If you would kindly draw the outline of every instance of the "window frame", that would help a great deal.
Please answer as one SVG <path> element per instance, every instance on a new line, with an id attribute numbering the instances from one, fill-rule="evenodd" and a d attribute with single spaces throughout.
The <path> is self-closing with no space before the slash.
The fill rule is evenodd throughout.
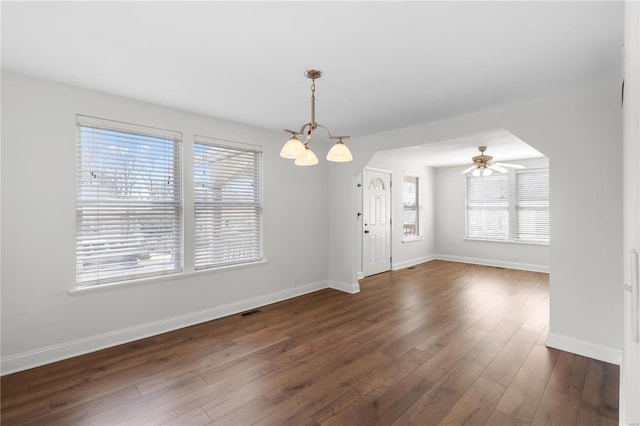
<path id="1" fill-rule="evenodd" d="M 549 174 L 549 167 L 533 167 L 520 170 L 510 170 L 504 174 L 497 172 L 490 176 L 489 178 L 496 176 L 506 176 L 507 186 L 507 193 L 508 207 L 507 211 L 508 233 L 508 237 L 503 239 L 497 238 L 492 238 L 489 236 L 469 236 L 469 208 L 468 204 L 469 196 L 468 192 L 469 190 L 468 179 L 476 179 L 480 180 L 484 177 L 473 177 L 469 174 L 465 175 L 465 233 L 464 240 L 477 241 L 483 241 L 505 243 L 514 243 L 536 245 L 544 245 L 548 246 L 550 243 L 550 239 L 546 241 L 536 241 L 528 239 L 517 238 L 518 223 L 516 185 L 516 173 L 521 172 L 545 170 Z M 550 202 L 548 202 L 547 209 L 550 213 Z"/>
<path id="2" fill-rule="evenodd" d="M 550 244 L 550 213 L 549 168 L 531 168 L 514 171 L 514 198 L 515 217 L 514 241 L 535 244 Z M 531 211 L 546 212 L 546 225 L 544 221 L 540 227 L 546 228 L 546 233 L 542 233 L 547 237 L 530 238 L 518 236 L 526 232 L 520 228 L 526 222 L 520 219 L 520 213 L 526 211 Z M 539 197 L 527 197 L 524 201 L 520 191 L 521 186 L 518 181 L 525 175 L 543 174 L 542 179 L 546 180 L 547 185 L 544 192 L 547 198 Z"/>
<path id="3" fill-rule="evenodd" d="M 182 273 L 184 266 L 183 193 L 182 171 L 183 163 L 182 132 L 76 114 L 76 273 L 75 284 L 77 288 L 97 287 L 114 283 L 132 281 Z M 166 235 L 164 231 L 157 231 L 157 226 L 166 227 L 172 231 L 164 247 L 169 253 L 159 253 L 153 260 L 153 251 L 162 248 L 162 243 L 152 238 L 162 238 Z M 154 194 L 153 185 L 164 184 L 165 177 L 163 170 L 169 166 L 167 187 Z M 119 164 L 113 153 L 126 153 L 122 161 L 135 160 L 129 164 Z M 108 186 L 129 185 L 124 192 L 119 189 L 109 191 Z M 116 235 L 117 228 L 140 227 L 135 233 L 127 229 Z M 151 196 L 167 197 L 163 200 L 151 200 Z M 145 150 L 151 151 L 151 156 L 140 154 Z M 93 179 L 102 179 L 97 185 L 92 183 Z M 116 145 L 120 145 L 121 151 L 117 152 Z"/>
<path id="4" fill-rule="evenodd" d="M 414 173 L 406 172 L 403 175 L 403 183 L 401 195 L 402 195 L 402 228 L 403 242 L 419 240 L 423 238 L 421 218 L 422 210 L 420 193 L 423 180 L 423 176 Z M 405 199 L 405 184 L 407 184 L 407 178 L 415 179 L 415 206 L 407 206 Z M 415 212 L 415 235 L 407 235 L 405 231 L 405 215 L 407 211 Z"/>
<path id="5" fill-rule="evenodd" d="M 194 258 L 194 271 L 200 271 L 209 270 L 237 265 L 256 263 L 264 260 L 263 245 L 263 162 L 262 148 L 257 145 L 236 142 L 199 135 L 194 135 L 193 173 L 194 183 L 193 189 L 194 193 L 193 205 L 194 211 L 194 248 L 193 252 Z M 230 260 L 225 262 L 212 262 L 198 265 L 198 257 L 205 254 L 198 251 L 199 245 L 197 234 L 198 224 L 198 205 L 210 204 L 212 209 L 242 209 L 253 208 L 256 212 L 257 237 L 253 243 L 257 245 L 257 253 L 245 259 Z M 257 183 L 257 188 L 254 195 L 255 200 L 246 200 L 247 191 L 242 194 L 243 201 L 228 201 L 198 202 L 197 191 L 198 180 L 196 176 L 196 153 L 198 145 L 210 147 L 214 149 L 242 152 L 246 152 L 254 154 L 255 169 L 252 174 Z"/>
<path id="6" fill-rule="evenodd" d="M 180 216 L 179 220 L 180 242 L 178 253 L 180 257 L 180 270 L 166 274 L 139 275 L 134 277 L 126 276 L 95 282 L 77 281 L 78 253 L 77 248 L 79 240 L 76 234 L 76 253 L 74 260 L 76 278 L 68 290 L 70 295 L 78 295 L 89 294 L 124 287 L 151 284 L 170 280 L 174 281 L 191 277 L 249 267 L 259 266 L 269 262 L 264 253 L 263 198 L 264 185 L 262 145 L 227 140 L 200 135 L 190 132 L 187 128 L 180 131 L 168 130 L 156 127 L 129 123 L 111 119 L 92 117 L 86 115 L 76 114 L 76 132 L 79 132 L 78 120 L 83 119 L 115 125 L 126 130 L 145 129 L 153 135 L 157 132 L 162 134 L 179 135 L 180 162 L 178 170 L 180 181 L 179 189 L 180 193 Z M 194 150 L 196 138 L 205 139 L 228 146 L 250 148 L 259 152 L 260 208 L 259 218 L 260 222 L 259 230 L 259 258 L 254 261 L 228 264 L 199 269 L 195 269 L 195 240 L 196 234 L 195 223 L 194 160 Z M 80 172 L 81 166 L 77 147 L 79 137 L 77 133 L 76 138 L 76 186 L 81 185 L 77 176 Z M 76 188 L 76 200 L 79 196 L 78 188 Z M 76 215 L 78 210 L 78 202 L 76 201 Z"/>
<path id="7" fill-rule="evenodd" d="M 489 176 L 481 176 L 477 177 L 470 174 L 465 175 L 465 239 L 474 240 L 497 241 L 508 241 L 511 231 L 510 216 L 509 211 L 511 204 L 509 194 L 509 180 L 506 175 L 497 173 Z M 476 202 L 477 205 L 470 206 L 470 185 L 476 182 L 481 182 L 485 180 L 499 183 L 502 188 L 498 189 L 490 201 L 482 203 Z M 499 234 L 495 232 L 491 233 L 476 233 L 472 235 L 470 220 L 472 215 L 471 211 L 479 212 L 483 216 L 481 220 L 481 228 L 487 228 L 488 224 L 488 218 L 491 212 L 498 212 L 498 215 L 490 215 L 503 222 L 501 227 L 506 227 L 506 230 Z M 506 218 L 501 216 L 500 212 L 506 213 Z M 502 235 L 502 237 L 496 237 L 496 235 Z"/>

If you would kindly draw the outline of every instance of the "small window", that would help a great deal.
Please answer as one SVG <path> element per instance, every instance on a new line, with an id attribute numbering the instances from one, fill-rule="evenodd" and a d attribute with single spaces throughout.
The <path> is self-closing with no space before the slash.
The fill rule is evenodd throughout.
<path id="1" fill-rule="evenodd" d="M 231 145 L 219 140 L 196 136 L 194 148 L 195 247 L 195 270 L 235 264 L 254 262 L 262 260 L 261 219 L 262 208 L 261 203 L 261 151 L 255 147 L 247 145 Z"/>
<path id="2" fill-rule="evenodd" d="M 516 171 L 515 175 L 516 179 L 516 240 L 521 241 L 543 243 L 549 243 L 549 173 L 548 169 L 531 169 Z"/>
<path id="3" fill-rule="evenodd" d="M 419 177 L 406 175 L 405 174 L 403 182 L 403 235 L 404 239 L 409 239 L 418 237 L 420 235 L 419 224 Z"/>
<path id="4" fill-rule="evenodd" d="M 77 263 L 77 284 L 84 286 L 180 272 L 182 266 L 181 245 L 182 241 L 181 226 L 181 133 L 77 115 L 77 202 L 76 213 L 77 235 L 76 255 Z"/>
<path id="5" fill-rule="evenodd" d="M 495 174 L 484 177 L 474 177 L 467 174 L 466 181 L 466 202 L 467 226 L 466 233 L 468 238 L 503 240 L 509 239 L 509 192 L 507 174 Z"/>
<path id="6" fill-rule="evenodd" d="M 369 190 L 385 190 L 385 186 L 383 181 L 378 177 L 373 177 L 375 178 L 372 178 L 369 184 Z"/>

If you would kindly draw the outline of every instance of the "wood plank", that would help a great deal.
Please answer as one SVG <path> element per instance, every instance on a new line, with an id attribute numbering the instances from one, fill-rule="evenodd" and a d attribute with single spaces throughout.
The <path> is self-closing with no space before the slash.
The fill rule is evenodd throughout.
<path id="1" fill-rule="evenodd" d="M 519 369 L 531 350 L 540 334 L 524 329 L 520 329 L 488 366 L 486 370 L 482 373 L 482 376 L 506 387 L 511 381 Z"/>
<path id="2" fill-rule="evenodd" d="M 469 328 L 459 335 L 457 339 L 445 347 L 413 372 L 418 375 L 434 383 L 438 381 L 448 373 L 457 363 L 463 357 L 481 340 L 488 334 L 484 331 L 473 328 Z"/>
<path id="3" fill-rule="evenodd" d="M 110 409 L 100 411 L 91 415 L 84 420 L 86 424 L 95 425 L 106 425 L 119 424 L 137 416 L 144 415 L 154 408 L 168 403 L 186 395 L 189 395 L 206 387 L 207 383 L 199 376 L 192 376 L 180 382 L 172 384 L 140 397 L 124 403 Z M 195 409 L 195 405 L 182 411 L 175 417 Z"/>
<path id="4" fill-rule="evenodd" d="M 266 398 L 261 396 L 250 401 L 229 412 L 213 421 L 212 424 L 221 425 L 248 425 L 253 424 L 267 414 L 267 413 L 276 408 L 275 404 Z"/>
<path id="5" fill-rule="evenodd" d="M 390 424 L 394 421 L 409 407 L 428 390 L 429 384 L 423 378 L 410 374 L 389 388 L 377 388 L 369 394 L 365 395 L 341 411 L 322 422 L 322 425 L 371 424 Z"/>
<path id="6" fill-rule="evenodd" d="M 532 420 L 541 398 L 547 385 L 550 376 L 558 357 L 559 351 L 537 345 L 534 346 L 511 383 L 497 405 L 496 409 L 508 415 L 513 418 L 528 423 Z"/>
<path id="7" fill-rule="evenodd" d="M 540 333 L 544 331 L 547 326 L 549 322 L 549 298 L 544 298 L 523 324 L 522 328 L 534 331 Z"/>
<path id="8" fill-rule="evenodd" d="M 531 424 L 536 426 L 541 425 L 556 425 L 560 426 L 575 425 L 576 423 L 580 406 L 580 400 L 563 393 L 552 390 L 547 387 L 539 404 Z"/>
<path id="9" fill-rule="evenodd" d="M 530 424 L 502 412 L 495 408 L 485 423 L 486 426 L 525 426 Z"/>
<path id="10" fill-rule="evenodd" d="M 581 398 L 583 391 L 589 362 L 588 358 L 566 352 L 561 352 L 550 378 L 548 388 L 576 398 Z"/>
<path id="11" fill-rule="evenodd" d="M 463 395 L 439 424 L 444 425 L 479 425 L 484 424 L 489 417 L 495 406 L 505 390 L 504 386 L 493 381 L 480 376 Z"/>
<path id="12" fill-rule="evenodd" d="M 334 371 L 321 377 L 309 386 L 290 396 L 278 404 L 278 408 L 265 415 L 257 424 L 296 424 L 305 423 L 309 418 L 318 419 L 322 417 L 321 412 L 328 413 L 328 417 L 353 402 L 361 395 L 354 391 L 355 398 L 349 398 L 352 383 L 358 379 L 393 363 L 394 359 L 380 352 L 374 352 L 364 356 L 356 363 L 351 363 L 340 366 Z M 404 357 L 411 358 L 416 365 L 423 361 L 426 354 L 412 352 Z M 406 361 L 401 358 L 400 362 Z M 406 360 L 411 363 L 411 359 Z M 349 402 L 345 404 L 348 398 Z"/>
<path id="13" fill-rule="evenodd" d="M 617 420 L 618 412 L 618 389 L 619 385 L 616 379 L 619 377 L 619 367 L 611 364 L 599 362 L 594 360 L 589 360 L 583 393 L 580 414 L 592 418 L 591 411 L 598 416 L 605 417 L 610 419 Z"/>
<path id="14" fill-rule="evenodd" d="M 463 359 L 436 384 L 432 387 L 397 419 L 394 425 L 413 424 L 423 424 L 427 418 L 429 423 L 436 424 L 442 420 L 476 380 L 485 367 L 482 365 L 472 361 L 468 361 Z"/>
<path id="15" fill-rule="evenodd" d="M 489 334 L 482 339 L 464 356 L 464 360 L 476 362 L 486 367 L 490 364 L 497 355 L 503 349 L 507 342 L 507 341 L 497 336 Z"/>
<path id="16" fill-rule="evenodd" d="M 175 418 L 168 420 L 160 425 L 164 426 L 195 426 L 206 425 L 211 424 L 211 420 L 202 409 L 198 407 L 195 409 L 181 415 Z"/>

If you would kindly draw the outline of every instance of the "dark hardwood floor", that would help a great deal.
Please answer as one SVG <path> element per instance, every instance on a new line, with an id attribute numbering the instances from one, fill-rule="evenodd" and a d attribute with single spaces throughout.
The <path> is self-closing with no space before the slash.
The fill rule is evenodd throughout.
<path id="1" fill-rule="evenodd" d="M 548 325 L 548 274 L 438 261 L 433 261 L 409 269 L 381 274 L 361 280 L 361 294 L 351 295 L 328 289 L 265 307 L 249 315 L 236 315 L 3 377 L 1 424 L 153 425 L 157 424 L 284 425 L 319 424 L 328 425 L 437 425 L 481 424 L 500 425 L 550 424 L 567 425 L 617 425 L 619 367 L 544 347 Z"/>

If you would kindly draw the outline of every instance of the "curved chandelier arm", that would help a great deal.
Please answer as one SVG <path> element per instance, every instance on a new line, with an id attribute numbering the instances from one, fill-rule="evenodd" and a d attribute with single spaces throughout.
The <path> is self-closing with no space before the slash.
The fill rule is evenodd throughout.
<path id="1" fill-rule="evenodd" d="M 284 131 L 289 133 L 295 136 L 304 136 L 305 134 L 309 134 L 318 128 L 325 130 L 327 134 L 329 139 L 333 140 L 350 139 L 353 137 L 349 136 L 335 136 L 331 134 L 329 129 L 325 126 L 319 123 L 315 123 L 315 128 L 311 122 L 307 122 L 300 129 L 300 131 L 295 131 L 288 129 L 284 129 Z"/>

